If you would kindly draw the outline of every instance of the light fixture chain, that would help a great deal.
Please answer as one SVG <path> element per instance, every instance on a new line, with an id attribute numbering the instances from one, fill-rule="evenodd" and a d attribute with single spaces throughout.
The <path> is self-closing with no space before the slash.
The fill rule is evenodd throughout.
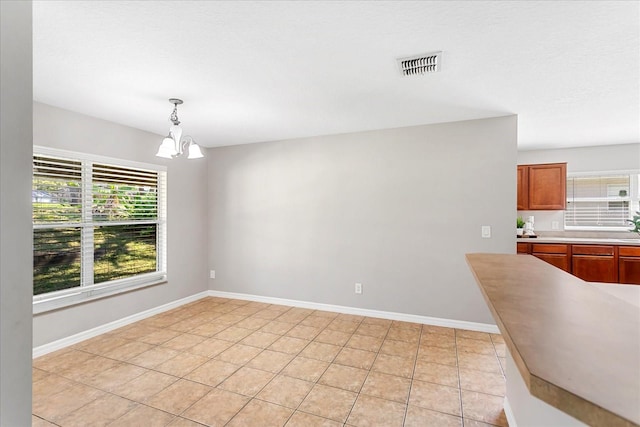
<path id="1" fill-rule="evenodd" d="M 173 111 L 170 117 L 170 121 L 176 126 L 180 124 L 180 122 L 177 115 L 177 102 L 176 104 L 175 102 Z"/>

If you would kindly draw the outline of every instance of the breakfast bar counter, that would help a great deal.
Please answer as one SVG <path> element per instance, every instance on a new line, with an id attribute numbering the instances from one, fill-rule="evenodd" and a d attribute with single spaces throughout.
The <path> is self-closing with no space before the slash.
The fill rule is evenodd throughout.
<path id="1" fill-rule="evenodd" d="M 530 395 L 567 414 L 590 426 L 640 426 L 640 309 L 530 255 L 467 254 L 467 261 L 507 345 L 510 355 Z M 509 377 L 517 373 L 507 369 L 507 401 L 510 397 Z"/>

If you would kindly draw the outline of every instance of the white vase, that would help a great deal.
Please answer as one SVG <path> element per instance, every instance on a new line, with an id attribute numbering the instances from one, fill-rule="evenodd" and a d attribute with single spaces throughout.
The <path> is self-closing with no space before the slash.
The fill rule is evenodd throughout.
<path id="1" fill-rule="evenodd" d="M 524 230 L 523 228 L 518 228 L 516 229 L 517 233 L 517 236 L 523 236 Z"/>

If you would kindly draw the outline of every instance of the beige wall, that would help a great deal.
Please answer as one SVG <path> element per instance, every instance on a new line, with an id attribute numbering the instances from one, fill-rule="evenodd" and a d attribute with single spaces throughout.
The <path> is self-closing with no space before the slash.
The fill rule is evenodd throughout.
<path id="1" fill-rule="evenodd" d="M 207 167 L 205 159 L 188 160 L 184 158 L 170 160 L 154 157 L 162 136 L 86 116 L 39 103 L 34 103 L 33 143 L 37 145 L 149 163 L 167 165 L 168 198 L 167 211 L 168 253 L 168 283 L 105 298 L 59 310 L 33 316 L 33 346 L 39 346 L 143 311 L 207 290 L 207 280 L 206 253 L 207 249 L 206 224 L 207 195 L 206 191 Z"/>
<path id="2" fill-rule="evenodd" d="M 494 323 L 465 263 L 464 254 L 470 252 L 515 252 L 516 142 L 517 116 L 497 118 L 209 149 L 208 157 L 209 215 L 209 267 L 216 270 L 216 280 L 210 280 L 211 289 L 483 323 Z M 489 240 L 481 238 L 481 225 L 490 225 L 494 234 Z M 354 295 L 355 282 L 364 284 L 363 295 Z"/>
<path id="3" fill-rule="evenodd" d="M 30 198 L 32 150 L 32 21 L 30 1 L 0 1 L 0 84 L 1 88 L 0 107 L 0 379 L 0 426 L 25 426 L 31 424 L 31 335 L 32 285 L 31 202 Z"/>

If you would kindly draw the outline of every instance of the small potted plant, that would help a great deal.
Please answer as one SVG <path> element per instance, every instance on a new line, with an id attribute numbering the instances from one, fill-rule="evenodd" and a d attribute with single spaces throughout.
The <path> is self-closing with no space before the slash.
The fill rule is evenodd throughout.
<path id="1" fill-rule="evenodd" d="M 523 236 L 524 230 L 525 222 L 522 217 L 517 217 L 517 236 L 519 237 Z"/>
<path id="2" fill-rule="evenodd" d="M 635 228 L 628 230 L 631 232 L 635 232 L 639 234 L 640 236 L 640 211 L 635 212 L 638 215 L 634 215 L 632 219 L 626 220 Z"/>

